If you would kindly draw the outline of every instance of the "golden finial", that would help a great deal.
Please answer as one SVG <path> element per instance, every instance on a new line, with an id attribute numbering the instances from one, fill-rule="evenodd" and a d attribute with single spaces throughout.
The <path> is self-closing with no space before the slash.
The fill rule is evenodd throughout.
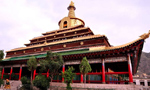
<path id="1" fill-rule="evenodd" d="M 74 6 L 74 2 L 72 0 L 69 6 Z"/>
<path id="2" fill-rule="evenodd" d="M 145 33 L 139 37 L 143 38 L 141 39 L 145 39 L 149 38 L 150 33 L 150 29 L 148 33 Z"/>
<path id="3" fill-rule="evenodd" d="M 68 8 L 69 11 L 68 16 L 68 17 L 72 18 L 76 17 L 75 16 L 74 10 L 76 9 L 73 2 L 72 0 Z"/>

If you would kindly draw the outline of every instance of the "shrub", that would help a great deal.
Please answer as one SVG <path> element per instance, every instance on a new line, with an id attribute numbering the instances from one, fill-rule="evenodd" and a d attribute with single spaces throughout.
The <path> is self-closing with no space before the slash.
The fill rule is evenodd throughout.
<path id="1" fill-rule="evenodd" d="M 67 84 L 67 88 L 66 86 L 67 90 L 72 90 L 72 88 L 70 84 L 72 81 L 75 75 L 76 74 L 72 72 L 75 70 L 71 65 L 71 67 L 67 67 L 69 68 L 64 72 L 62 72 L 62 74 L 64 78 L 65 82 Z"/>
<path id="2" fill-rule="evenodd" d="M 26 79 L 28 78 L 24 76 L 24 77 L 21 78 L 21 80 L 23 87 L 21 88 L 25 89 L 30 90 L 30 84 L 31 86 L 30 80 Z"/>
<path id="3" fill-rule="evenodd" d="M 14 71 L 11 75 L 11 78 L 14 79 L 15 79 L 15 75 Z"/>
<path id="4" fill-rule="evenodd" d="M 1 72 L 0 70 L 0 85 L 4 84 L 3 79 L 1 79 L 1 75 L 2 77 Z"/>
<path id="5" fill-rule="evenodd" d="M 48 90 L 46 89 L 50 87 L 49 86 L 50 84 L 49 85 L 50 79 L 47 79 L 46 76 L 42 75 L 37 75 L 33 81 L 33 85 L 35 86 L 41 90 Z"/>

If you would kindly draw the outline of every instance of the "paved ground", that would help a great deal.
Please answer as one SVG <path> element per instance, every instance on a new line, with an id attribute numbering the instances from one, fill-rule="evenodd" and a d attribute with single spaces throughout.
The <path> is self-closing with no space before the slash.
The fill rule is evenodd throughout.
<path id="1" fill-rule="evenodd" d="M 86 83 L 88 84 L 78 83 L 72 83 L 71 86 L 76 88 L 73 88 L 73 90 L 88 90 L 86 89 L 82 89 L 85 88 L 92 88 L 89 90 L 96 89 L 103 90 L 104 89 L 119 90 L 150 90 L 150 88 L 144 87 L 140 85 L 128 84 L 94 84 Z M 61 87 L 66 87 L 66 85 L 67 84 L 63 83 L 54 82 L 50 85 L 54 86 L 53 89 L 53 90 L 57 90 L 55 89 L 60 90 L 64 90 L 66 89 Z M 11 88 L 11 90 L 17 90 L 17 88 L 20 84 L 21 86 L 21 81 L 15 81 L 11 80 L 10 82 Z M 4 87 L 1 87 L 0 90 L 7 90 L 2 88 Z M 37 90 L 39 89 L 34 89 Z"/>

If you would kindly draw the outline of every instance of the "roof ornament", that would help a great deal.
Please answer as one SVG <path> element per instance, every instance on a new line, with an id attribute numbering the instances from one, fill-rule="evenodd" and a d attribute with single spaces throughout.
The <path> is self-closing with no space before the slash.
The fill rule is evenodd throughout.
<path id="1" fill-rule="evenodd" d="M 76 9 L 74 5 L 74 2 L 72 0 L 68 8 L 67 9 L 69 10 L 68 17 L 73 18 L 75 18 L 75 15 L 74 10 Z"/>
<path id="2" fill-rule="evenodd" d="M 145 39 L 149 38 L 150 33 L 150 29 L 148 33 L 145 33 L 140 36 L 140 38 Z"/>
<path id="3" fill-rule="evenodd" d="M 47 41 L 45 39 L 44 45 L 47 45 Z"/>

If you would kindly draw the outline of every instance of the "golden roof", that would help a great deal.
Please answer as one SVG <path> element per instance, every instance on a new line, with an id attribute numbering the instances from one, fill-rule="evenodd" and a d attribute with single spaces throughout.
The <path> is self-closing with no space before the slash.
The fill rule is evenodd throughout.
<path id="1" fill-rule="evenodd" d="M 122 48 L 130 45 L 140 40 L 147 39 L 148 38 L 150 34 L 150 29 L 148 33 L 144 33 L 144 34 L 139 37 L 141 38 L 138 38 L 138 39 L 128 43 L 122 45 L 110 47 L 100 46 L 102 47 L 92 47 L 88 49 L 91 51 L 97 51 L 110 50 Z"/>
<path id="2" fill-rule="evenodd" d="M 41 38 L 45 38 L 45 37 L 57 35 L 66 33 L 70 32 L 79 31 L 84 29 L 88 29 L 90 27 L 82 27 L 84 28 L 79 28 L 72 30 L 70 30 L 66 31 L 53 34 L 47 35 L 36 37 L 30 40 L 33 40 Z M 59 31 L 59 30 L 58 29 L 58 31 Z"/>
<path id="3" fill-rule="evenodd" d="M 45 33 L 41 33 L 44 35 L 45 34 L 53 33 L 59 31 L 68 30 L 73 29 L 82 25 L 78 25 L 76 26 L 69 27 L 67 28 L 63 28 L 56 30 L 50 31 Z"/>
<path id="4" fill-rule="evenodd" d="M 44 44 L 46 43 L 32 46 L 24 47 L 13 49 L 9 51 L 5 51 L 7 52 L 14 51 L 27 49 L 39 47 L 51 45 L 57 44 L 70 42 L 82 40 L 95 38 L 102 37 L 106 36 L 104 35 L 94 35 L 90 36 L 80 37 L 77 38 L 69 39 L 58 41 L 48 43 Z"/>

